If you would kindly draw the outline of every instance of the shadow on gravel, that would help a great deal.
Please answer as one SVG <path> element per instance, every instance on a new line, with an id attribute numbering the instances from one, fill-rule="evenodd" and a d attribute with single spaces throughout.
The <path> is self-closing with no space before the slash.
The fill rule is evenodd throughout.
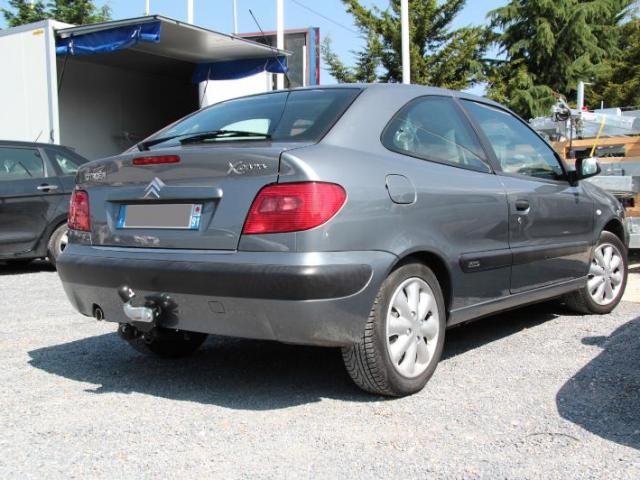
<path id="1" fill-rule="evenodd" d="M 135 352 L 114 333 L 84 339 L 29 352 L 31 365 L 47 372 L 77 381 L 100 385 L 92 393 L 118 392 L 123 393 L 137 392 L 167 398 L 215 405 L 242 410 L 260 410 L 277 409 L 320 401 L 323 397 L 358 402 L 384 401 L 383 397 L 366 394 L 353 385 L 345 370 L 338 349 L 294 346 L 271 342 L 211 337 L 200 350 L 190 358 L 172 361 L 143 356 Z M 476 323 L 448 331 L 444 358 L 451 357 L 555 318 L 558 305 L 539 305 L 492 317 Z"/>
<path id="2" fill-rule="evenodd" d="M 317 402 L 325 397 L 357 402 L 380 401 L 383 398 L 366 394 L 353 385 L 344 368 L 339 349 L 293 346 L 271 342 L 211 337 L 199 351 L 188 359 L 164 360 L 137 354 L 114 333 L 84 339 L 29 352 L 31 365 L 50 373 L 74 380 L 99 385 L 91 393 L 127 392 L 135 392 L 177 400 L 189 401 L 242 410 L 270 410 Z"/>
<path id="3" fill-rule="evenodd" d="M 575 375 L 561 388 L 556 397 L 556 404 L 559 412 L 562 417 L 607 440 L 638 449 L 640 448 L 640 316 L 620 327 L 608 337 L 586 337 L 581 341 L 587 345 L 602 348 L 602 352 Z"/>
<path id="4" fill-rule="evenodd" d="M 573 315 L 558 301 L 552 301 L 521 308 L 478 320 L 468 324 L 447 330 L 443 356 L 443 360 L 466 352 L 492 342 L 514 334 L 522 330 L 528 329 L 554 319 L 560 315 Z"/>
<path id="5" fill-rule="evenodd" d="M 24 261 L 6 262 L 0 261 L 0 276 L 9 275 L 14 275 L 44 272 L 54 272 L 55 268 L 49 263 L 43 260 L 36 261 Z"/>

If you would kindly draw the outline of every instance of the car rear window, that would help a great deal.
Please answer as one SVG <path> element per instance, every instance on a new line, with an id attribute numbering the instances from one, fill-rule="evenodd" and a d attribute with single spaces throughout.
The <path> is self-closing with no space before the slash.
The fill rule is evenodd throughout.
<path id="1" fill-rule="evenodd" d="M 167 137 L 174 137 L 166 142 L 155 144 L 157 148 L 179 143 L 175 136 L 184 136 L 220 130 L 236 130 L 269 135 L 273 141 L 302 142 L 316 142 L 321 139 L 346 110 L 361 91 L 357 88 L 335 88 L 331 89 L 315 89 L 273 93 L 235 99 L 216 104 L 189 116 L 148 138 L 147 142 Z M 211 141 L 231 141 L 227 138 L 218 138 Z M 235 141 L 244 139 L 235 136 Z"/>

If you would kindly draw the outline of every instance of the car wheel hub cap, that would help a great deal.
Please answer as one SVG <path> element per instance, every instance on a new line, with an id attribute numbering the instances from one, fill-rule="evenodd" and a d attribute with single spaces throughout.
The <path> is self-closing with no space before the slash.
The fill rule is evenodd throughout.
<path id="1" fill-rule="evenodd" d="M 616 300 L 621 290 L 624 278 L 625 269 L 623 259 L 618 249 L 613 244 L 602 244 L 596 248 L 590 267 L 587 287 L 590 295 L 594 301 L 600 305 L 607 305 Z"/>
<path id="2" fill-rule="evenodd" d="M 64 251 L 64 250 L 68 244 L 68 231 L 65 231 L 63 235 L 60 237 L 58 246 L 60 252 Z"/>
<path id="3" fill-rule="evenodd" d="M 387 314 L 386 331 L 387 350 L 396 371 L 405 377 L 411 378 L 419 376 L 427 369 L 434 355 L 440 332 L 439 312 L 433 291 L 425 281 L 419 278 L 411 278 L 404 281 L 395 291 L 392 296 Z"/>

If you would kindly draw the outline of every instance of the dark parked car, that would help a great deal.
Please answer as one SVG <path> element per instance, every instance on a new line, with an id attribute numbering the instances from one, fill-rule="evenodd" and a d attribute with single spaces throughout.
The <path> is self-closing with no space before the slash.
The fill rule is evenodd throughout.
<path id="1" fill-rule="evenodd" d="M 54 264 L 67 242 L 67 229 L 66 225 L 70 196 L 74 186 L 74 179 L 77 169 L 88 161 L 67 147 L 49 144 L 25 142 L 0 141 L 0 260 L 12 263 L 27 263 L 33 259 L 46 257 Z"/>
<path id="2" fill-rule="evenodd" d="M 80 169 L 70 214 L 70 243 L 59 261 L 59 273 L 70 301 L 83 314 L 118 323 L 120 335 L 138 349 L 164 356 L 183 356 L 197 349 L 208 333 L 295 343 L 342 347 L 345 364 L 353 380 L 365 390 L 386 395 L 406 395 L 420 390 L 431 376 L 442 353 L 446 327 L 511 308 L 564 295 L 569 306 L 586 313 L 608 313 L 620 302 L 627 278 L 627 242 L 622 208 L 615 198 L 582 179 L 599 173 L 594 160 L 579 161 L 574 171 L 524 121 L 494 102 L 457 92 L 424 87 L 377 84 L 283 91 L 226 101 L 186 117 L 119 156 L 90 163 Z"/>

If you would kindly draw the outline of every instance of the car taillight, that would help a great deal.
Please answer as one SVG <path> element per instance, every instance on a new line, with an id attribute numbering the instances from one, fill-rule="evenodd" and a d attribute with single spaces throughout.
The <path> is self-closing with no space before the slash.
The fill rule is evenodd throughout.
<path id="1" fill-rule="evenodd" d="M 156 156 L 138 157 L 132 160 L 133 165 L 138 166 L 152 165 L 165 164 L 180 163 L 180 157 L 176 155 L 164 155 L 162 156 Z"/>
<path id="2" fill-rule="evenodd" d="M 316 227 L 325 223 L 337 213 L 346 201 L 346 192 L 341 186 L 329 183 L 313 182 L 277 184 L 264 187 L 255 198 L 251 207 L 243 229 L 243 234 L 253 234 L 282 233 L 306 230 Z"/>
<path id="3" fill-rule="evenodd" d="M 67 224 L 70 229 L 84 231 L 90 231 L 90 219 L 89 198 L 87 192 L 80 190 L 76 190 L 72 193 Z"/>

